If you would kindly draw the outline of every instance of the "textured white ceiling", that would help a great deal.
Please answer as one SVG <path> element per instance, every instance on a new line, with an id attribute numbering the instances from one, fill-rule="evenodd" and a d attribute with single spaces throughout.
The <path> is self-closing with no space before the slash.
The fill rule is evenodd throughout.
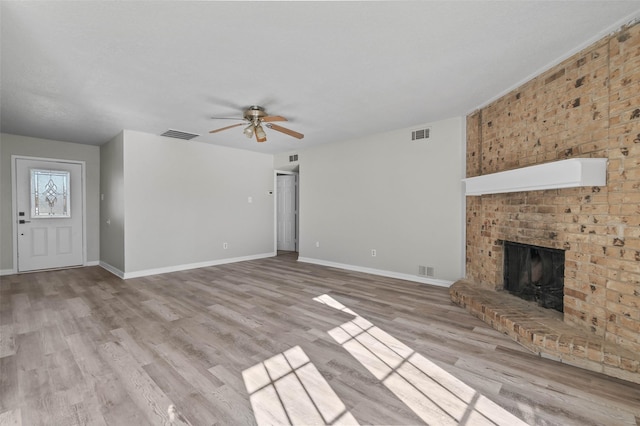
<path id="1" fill-rule="evenodd" d="M 466 114 L 570 54 L 640 16 L 640 1 L 543 1 L 235 2 L 15 2 L 1 0 L 1 132 L 96 145 L 106 142 L 124 128 L 161 135 L 168 128 L 203 134 L 195 140 L 273 154 L 315 144 L 335 142 Z M 301 141 L 267 129 L 269 142 L 259 144 L 242 136 L 242 127 L 211 135 L 207 131 L 235 123 L 227 120 L 211 120 L 211 116 L 241 116 L 241 110 L 253 104 L 263 105 L 269 113 L 286 116 L 291 122 L 282 124 L 307 136 Z"/>

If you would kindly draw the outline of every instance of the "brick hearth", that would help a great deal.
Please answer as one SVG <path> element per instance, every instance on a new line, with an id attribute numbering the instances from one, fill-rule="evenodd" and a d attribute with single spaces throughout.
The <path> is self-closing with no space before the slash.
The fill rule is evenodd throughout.
<path id="1" fill-rule="evenodd" d="M 640 354 L 624 349 L 617 345 L 606 342 L 604 338 L 588 332 L 566 323 L 562 320 L 562 313 L 549 309 L 545 309 L 505 292 L 486 289 L 466 280 L 459 280 L 450 287 L 451 298 L 456 303 L 497 330 L 506 334 L 525 347 L 543 357 L 552 359 L 589 370 L 602 373 L 640 384 Z"/>

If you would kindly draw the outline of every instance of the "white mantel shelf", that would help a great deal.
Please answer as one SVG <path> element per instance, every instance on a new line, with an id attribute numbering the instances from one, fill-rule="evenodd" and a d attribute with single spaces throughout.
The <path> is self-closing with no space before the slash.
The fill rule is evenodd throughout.
<path id="1" fill-rule="evenodd" d="M 463 179 L 466 188 L 465 195 L 470 196 L 514 192 L 542 190 L 588 186 L 606 186 L 607 158 L 574 158 L 547 163 L 496 173 Z"/>

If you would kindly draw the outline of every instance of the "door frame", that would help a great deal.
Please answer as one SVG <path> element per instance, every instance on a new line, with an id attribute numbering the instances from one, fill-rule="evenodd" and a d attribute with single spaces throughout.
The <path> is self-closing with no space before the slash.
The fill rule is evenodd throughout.
<path id="1" fill-rule="evenodd" d="M 295 208 L 296 212 L 295 219 L 296 236 L 295 243 L 295 252 L 299 252 L 299 243 L 300 239 L 299 228 L 299 192 L 300 176 L 299 172 L 295 172 L 282 170 L 274 170 L 274 207 L 274 252 L 277 256 L 278 219 L 277 210 L 278 191 L 277 193 L 277 179 L 278 175 L 293 175 L 297 176 L 296 183 L 296 204 Z"/>
<path id="2" fill-rule="evenodd" d="M 86 191 L 86 162 L 79 160 L 58 159 L 42 157 L 36 157 L 21 155 L 11 155 L 12 200 L 12 231 L 13 257 L 12 274 L 18 273 L 18 246 L 17 235 L 18 231 L 17 200 L 17 160 L 24 160 L 43 161 L 52 162 L 78 164 L 81 168 L 81 182 L 82 204 L 82 231 L 83 235 L 82 242 L 82 265 L 86 267 L 87 261 L 87 239 L 86 200 L 87 196 Z"/>

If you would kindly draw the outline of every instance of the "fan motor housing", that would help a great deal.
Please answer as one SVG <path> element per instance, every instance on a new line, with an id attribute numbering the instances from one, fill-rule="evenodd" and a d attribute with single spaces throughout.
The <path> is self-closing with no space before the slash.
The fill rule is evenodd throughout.
<path id="1" fill-rule="evenodd" d="M 246 110 L 243 117 L 249 121 L 259 120 L 266 116 L 267 115 L 263 107 L 257 106 L 252 106 Z"/>

